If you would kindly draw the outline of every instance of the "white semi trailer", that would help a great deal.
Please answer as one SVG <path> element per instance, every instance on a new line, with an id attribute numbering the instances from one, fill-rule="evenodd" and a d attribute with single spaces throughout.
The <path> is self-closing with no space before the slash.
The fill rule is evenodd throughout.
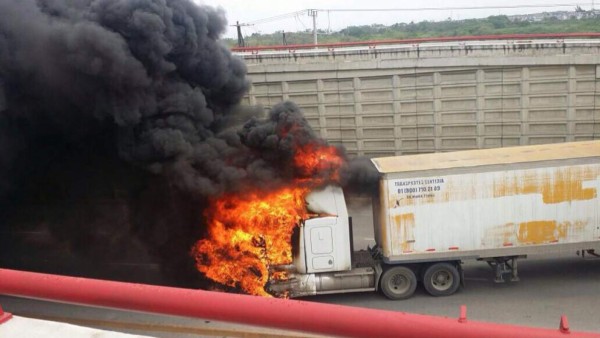
<path id="1" fill-rule="evenodd" d="M 284 282 L 275 282 L 269 286 L 273 292 L 286 292 L 292 297 L 322 294 L 381 290 L 389 299 L 405 299 L 413 294 L 419 281 L 432 296 L 452 295 L 462 283 L 461 261 L 470 259 L 487 261 L 493 269 L 496 282 L 503 282 L 507 277 L 517 282 L 517 259 L 536 254 L 576 251 L 595 255 L 600 245 L 600 140 L 568 143 L 379 158 L 371 159 L 381 176 L 379 184 L 379 198 L 374 198 L 373 209 L 376 246 L 366 251 L 353 252 L 351 224 L 342 190 L 334 185 L 312 192 L 306 199 L 308 209 L 317 216 L 304 220 L 294 238 L 294 262 L 288 267 L 290 279 Z"/>

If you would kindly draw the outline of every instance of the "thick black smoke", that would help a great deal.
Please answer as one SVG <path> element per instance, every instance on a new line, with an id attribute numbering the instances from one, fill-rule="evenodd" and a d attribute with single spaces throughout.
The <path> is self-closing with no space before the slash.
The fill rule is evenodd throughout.
<path id="1" fill-rule="evenodd" d="M 226 26 L 223 13 L 208 7 L 199 7 L 188 1 L 81 0 L 77 1 L 29 1 L 3 2 L 0 6 L 0 74 L 3 78 L 7 103 L 2 125 L 22 123 L 27 125 L 26 133 L 33 136 L 58 134 L 74 141 L 110 124 L 115 132 L 115 143 L 122 158 L 157 172 L 176 171 L 187 177 L 177 182 L 213 194 L 228 175 L 240 175 L 236 172 L 203 170 L 207 160 L 205 153 L 222 151 L 223 141 L 216 141 L 213 126 L 226 117 L 230 109 L 244 94 L 248 86 L 242 61 L 233 57 L 217 39 Z M 23 135 L 23 128 L 6 127 L 8 133 Z M 12 146 L 3 153 L 14 153 L 20 151 Z M 8 169 L 5 163 L 0 174 Z"/>
<path id="2" fill-rule="evenodd" d="M 234 126 L 253 109 L 237 106 L 249 86 L 244 63 L 230 54 L 218 39 L 226 27 L 223 11 L 182 0 L 24 0 L 0 2 L 0 249 L 0 265 L 12 267 L 31 267 L 43 270 L 53 265 L 67 272 L 80 272 L 84 266 L 91 275 L 111 262 L 152 262 L 158 256 L 162 268 L 169 274 L 179 276 L 191 274 L 193 263 L 187 253 L 192 244 L 202 235 L 202 208 L 206 198 L 227 191 L 242 191 L 248 182 L 262 186 L 274 186 L 297 176 L 289 167 L 294 145 L 323 142 L 312 131 L 294 103 L 283 103 L 273 108 L 267 119 L 251 119 L 241 129 Z M 356 167 L 351 164 L 344 173 L 345 182 L 357 182 Z M 49 251 L 36 255 L 38 247 L 47 247 Z"/>

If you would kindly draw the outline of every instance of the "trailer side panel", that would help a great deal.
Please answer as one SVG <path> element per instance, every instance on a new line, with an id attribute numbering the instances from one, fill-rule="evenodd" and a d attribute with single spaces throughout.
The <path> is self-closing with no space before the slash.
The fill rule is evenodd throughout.
<path id="1" fill-rule="evenodd" d="M 384 257 L 390 262 L 439 257 L 489 257 L 505 255 L 534 253 L 539 247 L 551 251 L 574 247 L 578 244 L 589 246 L 600 245 L 600 199 L 598 195 L 600 188 L 600 162 L 596 160 L 582 164 L 568 162 L 525 169 L 509 168 L 487 170 L 483 168 L 469 173 L 428 175 L 420 177 L 414 173 L 387 175 L 383 177 L 380 205 L 386 209 L 380 224 L 378 243 L 382 246 Z"/>

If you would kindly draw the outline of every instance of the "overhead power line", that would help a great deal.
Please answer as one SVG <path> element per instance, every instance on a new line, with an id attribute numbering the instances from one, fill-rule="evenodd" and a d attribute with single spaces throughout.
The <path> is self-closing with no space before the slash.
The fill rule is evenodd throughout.
<path id="1" fill-rule="evenodd" d="M 583 6 L 593 6 L 593 2 L 580 2 L 578 3 L 563 3 L 541 4 L 502 5 L 484 6 L 462 6 L 430 7 L 408 8 L 409 7 L 397 8 L 335 8 L 313 9 L 305 9 L 269 17 L 246 22 L 243 24 L 256 25 L 281 20 L 302 15 L 309 15 L 311 11 L 332 12 L 387 12 L 394 11 L 398 12 L 433 11 L 456 10 L 473 10 L 496 9 L 508 9 L 531 8 L 554 8 Z"/>
<path id="2" fill-rule="evenodd" d="M 343 12 L 361 12 L 390 11 L 426 11 L 449 10 L 465 10 L 500 9 L 508 9 L 531 8 L 567 7 L 574 7 L 584 5 L 592 5 L 591 1 L 590 3 L 572 3 L 550 4 L 534 4 L 512 5 L 477 6 L 468 6 L 446 7 L 431 7 L 409 8 L 374 8 L 352 9 L 338 9 L 334 8 L 328 9 L 315 9 L 318 11 Z"/>
<path id="3" fill-rule="evenodd" d="M 276 21 L 289 18 L 308 13 L 308 9 L 304 9 L 306 10 L 303 10 L 292 12 L 282 14 L 274 16 L 256 20 L 247 22 L 245 23 L 248 24 L 255 25 L 268 22 Z"/>

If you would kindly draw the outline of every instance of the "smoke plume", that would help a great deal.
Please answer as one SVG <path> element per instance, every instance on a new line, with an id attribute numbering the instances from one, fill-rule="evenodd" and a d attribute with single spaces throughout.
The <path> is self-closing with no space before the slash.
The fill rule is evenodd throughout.
<path id="1" fill-rule="evenodd" d="M 0 236 L 0 265 L 11 267 L 23 266 L 43 270 L 53 263 L 58 271 L 96 273 L 102 264 L 116 261 L 152 262 L 156 257 L 165 273 L 177 276 L 175 283 L 185 284 L 194 269 L 187 250 L 202 234 L 202 208 L 207 197 L 233 191 L 242 191 L 249 181 L 267 188 L 305 174 L 291 171 L 286 164 L 291 157 L 294 144 L 321 143 L 294 104 L 287 102 L 274 107 L 266 119 L 253 118 L 240 127 L 239 118 L 257 110 L 238 106 L 249 85 L 243 61 L 233 56 L 218 39 L 227 27 L 223 10 L 197 5 L 188 0 L 23 0 L 0 2 Z M 344 176 L 346 182 L 356 182 L 358 166 L 350 165 Z M 35 253 L 38 247 L 50 248 L 42 256 Z"/>

